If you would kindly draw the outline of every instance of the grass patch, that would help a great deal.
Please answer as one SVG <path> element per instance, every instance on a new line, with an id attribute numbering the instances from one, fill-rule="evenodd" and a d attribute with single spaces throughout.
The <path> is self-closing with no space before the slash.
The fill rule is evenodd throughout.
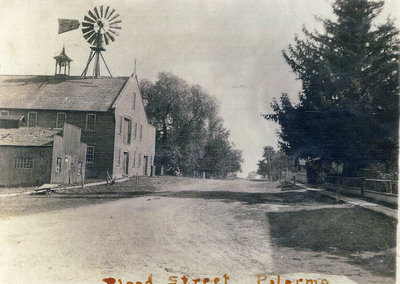
<path id="1" fill-rule="evenodd" d="M 341 208 L 339 209 L 321 209 L 309 211 L 305 211 L 273 213 L 266 213 L 270 224 L 271 234 L 275 243 L 280 246 L 321 251 L 345 252 L 352 253 L 364 251 L 379 251 L 388 249 L 396 246 L 396 220 L 361 208 Z"/>

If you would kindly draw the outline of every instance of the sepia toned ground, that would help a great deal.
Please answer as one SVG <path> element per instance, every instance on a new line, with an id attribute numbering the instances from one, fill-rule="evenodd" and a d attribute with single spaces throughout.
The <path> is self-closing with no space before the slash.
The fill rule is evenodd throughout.
<path id="1" fill-rule="evenodd" d="M 102 278 L 115 278 L 123 283 L 140 281 L 144 284 L 152 273 L 152 283 L 159 284 L 175 283 L 168 278 L 176 276 L 180 284 L 184 275 L 189 279 L 187 283 L 195 283 L 192 279 L 201 279 L 199 283 L 225 283 L 224 275 L 229 278 L 228 283 L 244 284 L 257 282 L 270 284 L 270 279 L 276 282 L 279 274 L 282 283 L 287 280 L 315 279 L 318 283 L 395 283 L 395 245 L 396 221 L 383 215 L 337 202 L 321 195 L 303 190 L 281 191 L 277 183 L 240 180 L 210 180 L 164 177 L 147 179 L 139 186 L 131 182 L 113 185 L 60 191 L 41 196 L 21 196 L 0 199 L 0 283 L 103 283 Z"/>

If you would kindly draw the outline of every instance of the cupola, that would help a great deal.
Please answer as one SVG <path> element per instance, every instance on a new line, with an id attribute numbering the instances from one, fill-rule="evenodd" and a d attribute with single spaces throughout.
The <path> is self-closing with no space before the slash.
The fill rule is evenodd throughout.
<path id="1" fill-rule="evenodd" d="M 60 54 L 60 55 L 54 57 L 55 61 L 56 59 L 55 71 L 55 75 L 70 75 L 70 62 L 73 61 L 72 59 L 68 57 L 65 53 L 65 47 L 63 47 L 62 51 Z"/>

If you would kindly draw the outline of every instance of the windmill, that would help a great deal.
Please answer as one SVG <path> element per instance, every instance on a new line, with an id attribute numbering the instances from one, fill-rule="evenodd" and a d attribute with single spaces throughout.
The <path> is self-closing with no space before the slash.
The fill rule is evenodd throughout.
<path id="1" fill-rule="evenodd" d="M 120 15 L 113 9 L 108 6 L 104 9 L 103 4 L 99 7 L 94 7 L 93 11 L 89 10 L 87 15 L 84 16 L 84 20 L 82 22 L 82 32 L 85 39 L 90 45 L 91 50 L 89 56 L 86 66 L 81 75 L 81 77 L 86 77 L 86 75 L 90 64 L 94 59 L 93 78 L 100 78 L 100 58 L 101 58 L 110 76 L 112 76 L 103 56 L 102 52 L 106 50 L 103 44 L 108 45 L 114 41 L 119 34 L 117 30 L 121 30 L 120 23 L 122 22 L 119 18 Z M 79 20 L 63 19 L 58 19 L 59 25 L 59 29 L 58 34 L 74 30 L 79 28 L 80 24 Z"/>

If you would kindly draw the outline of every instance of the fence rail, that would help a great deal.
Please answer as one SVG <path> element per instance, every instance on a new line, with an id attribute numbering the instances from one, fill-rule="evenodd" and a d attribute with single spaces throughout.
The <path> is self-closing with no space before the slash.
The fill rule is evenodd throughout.
<path id="1" fill-rule="evenodd" d="M 355 189 L 359 189 L 362 195 L 364 191 L 370 191 L 380 193 L 389 194 L 393 194 L 398 195 L 398 180 L 376 179 L 370 179 L 359 177 L 353 178 L 347 177 L 331 176 L 327 176 L 325 180 L 329 184 L 340 186 L 344 188 Z"/>

